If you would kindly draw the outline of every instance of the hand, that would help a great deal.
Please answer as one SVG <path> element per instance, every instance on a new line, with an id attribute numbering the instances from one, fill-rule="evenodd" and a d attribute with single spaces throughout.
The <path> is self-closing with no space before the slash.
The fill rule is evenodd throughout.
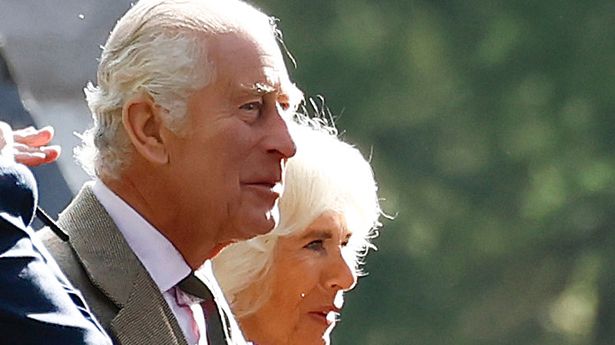
<path id="1" fill-rule="evenodd" d="M 51 146 L 47 146 L 53 137 L 54 131 L 52 127 L 45 127 L 41 129 L 36 129 L 32 127 L 13 131 L 9 125 L 0 120 L 0 156 L 29 166 L 37 166 L 55 161 L 59 156 L 61 151 L 59 146 L 55 145 Z"/>

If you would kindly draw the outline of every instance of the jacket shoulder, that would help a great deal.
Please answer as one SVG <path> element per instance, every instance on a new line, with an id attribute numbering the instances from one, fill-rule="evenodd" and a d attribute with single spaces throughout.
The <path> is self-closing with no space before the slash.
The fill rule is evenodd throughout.
<path id="1" fill-rule="evenodd" d="M 47 227 L 46 227 L 37 232 L 38 236 L 57 263 L 62 272 L 66 275 L 69 281 L 82 293 L 90 308 L 104 328 L 108 330 L 110 326 L 111 320 L 115 317 L 119 310 L 115 304 L 93 283 L 85 268 L 83 263 L 75 251 L 70 242 L 61 240 L 57 235 Z M 61 228 L 68 232 L 69 236 L 77 230 L 80 217 L 90 217 L 93 215 L 88 215 L 88 206 L 83 204 L 83 190 L 62 213 L 58 222 Z M 72 215 L 67 218 L 67 214 Z M 86 210 L 82 210 L 85 206 Z"/>
<path id="2" fill-rule="evenodd" d="M 0 159 L 0 215 L 4 216 L 9 220 L 25 227 L 29 225 L 32 220 L 37 203 L 38 192 L 37 191 L 36 181 L 28 168 L 21 164 L 8 161 L 4 159 Z"/>

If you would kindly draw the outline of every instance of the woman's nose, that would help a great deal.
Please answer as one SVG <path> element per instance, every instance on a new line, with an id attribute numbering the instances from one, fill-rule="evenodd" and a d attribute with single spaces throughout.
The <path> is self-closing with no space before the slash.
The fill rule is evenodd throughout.
<path id="1" fill-rule="evenodd" d="M 351 289 L 356 285 L 357 279 L 357 275 L 354 268 L 354 263 L 344 256 L 340 249 L 339 251 L 334 254 L 329 265 L 327 280 L 327 287 L 339 290 L 347 291 Z"/>

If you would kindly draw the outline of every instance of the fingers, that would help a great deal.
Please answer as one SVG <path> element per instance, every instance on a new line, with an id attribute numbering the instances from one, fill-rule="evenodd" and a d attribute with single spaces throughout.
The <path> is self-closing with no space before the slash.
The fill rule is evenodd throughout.
<path id="1" fill-rule="evenodd" d="M 53 137 L 54 133 L 53 128 L 48 126 L 37 130 L 33 127 L 13 131 L 11 127 L 7 123 L 0 121 L 0 157 L 9 159 L 32 167 L 52 162 L 58 159 L 61 152 L 60 147 L 55 145 L 47 146 Z"/>
<path id="2" fill-rule="evenodd" d="M 56 145 L 35 147 L 22 144 L 18 143 L 15 143 L 13 148 L 14 150 L 14 159 L 18 162 L 32 167 L 53 162 L 58 158 L 61 153 L 61 147 Z"/>
<path id="3" fill-rule="evenodd" d="M 54 133 L 53 127 L 47 126 L 37 130 L 33 127 L 29 127 L 19 130 L 13 131 L 13 138 L 15 142 L 31 146 L 38 147 L 46 145 L 52 140 Z"/>

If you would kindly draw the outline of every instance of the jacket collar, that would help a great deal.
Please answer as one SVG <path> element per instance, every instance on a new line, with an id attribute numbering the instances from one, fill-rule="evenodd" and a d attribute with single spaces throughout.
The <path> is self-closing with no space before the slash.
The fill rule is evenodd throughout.
<path id="1" fill-rule="evenodd" d="M 95 197 L 90 184 L 86 184 L 74 200 L 63 213 L 59 224 L 69 232 L 70 243 L 93 284 L 112 302 L 121 310 L 111 322 L 111 328 L 122 344 L 139 344 L 166 343 L 188 345 L 177 321 L 157 286 L 132 251 L 104 208 Z"/>

